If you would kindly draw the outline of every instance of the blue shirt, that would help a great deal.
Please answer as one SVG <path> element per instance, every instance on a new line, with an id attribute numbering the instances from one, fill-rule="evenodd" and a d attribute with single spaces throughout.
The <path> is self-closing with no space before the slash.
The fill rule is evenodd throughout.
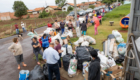
<path id="1" fill-rule="evenodd" d="M 42 47 L 49 47 L 49 43 L 48 38 L 47 36 L 44 40 L 43 36 L 41 39 L 42 39 Z"/>
<path id="2" fill-rule="evenodd" d="M 43 59 L 46 59 L 48 64 L 56 64 L 60 58 L 59 55 L 59 54 L 56 50 L 51 47 L 50 47 L 46 49 L 43 54 Z"/>

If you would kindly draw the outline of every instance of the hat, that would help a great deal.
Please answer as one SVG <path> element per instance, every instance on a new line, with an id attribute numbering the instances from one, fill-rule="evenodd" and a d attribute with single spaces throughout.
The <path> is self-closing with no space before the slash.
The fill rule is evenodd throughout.
<path id="1" fill-rule="evenodd" d="M 89 51 L 92 57 L 96 58 L 98 55 L 97 51 L 96 50 L 92 50 L 90 51 Z"/>

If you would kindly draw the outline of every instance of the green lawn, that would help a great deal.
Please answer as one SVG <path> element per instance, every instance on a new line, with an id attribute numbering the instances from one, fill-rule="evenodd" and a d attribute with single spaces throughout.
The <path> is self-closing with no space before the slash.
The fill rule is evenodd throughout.
<path id="1" fill-rule="evenodd" d="M 121 33 L 123 37 L 125 42 L 126 42 L 127 38 L 127 29 L 122 29 L 119 24 L 122 17 L 128 14 L 129 14 L 130 10 L 130 4 L 128 5 L 124 5 L 119 7 L 115 9 L 111 12 L 110 12 L 105 15 L 105 20 L 101 23 L 103 24 L 99 26 L 98 29 L 98 35 L 94 35 L 94 26 L 89 27 L 87 31 L 87 35 L 93 37 L 95 40 L 96 38 L 96 45 L 89 45 L 95 48 L 96 49 L 98 49 L 102 51 L 103 46 L 102 43 L 105 39 L 106 40 L 108 35 L 111 34 L 112 34 L 112 30 L 117 30 Z M 78 40 L 78 38 L 72 38 L 71 41 L 74 42 Z M 111 27 L 109 21 L 114 21 L 114 25 L 112 26 Z M 115 16 L 113 18 L 113 15 L 117 15 Z M 121 16 L 118 16 L 119 15 Z"/>

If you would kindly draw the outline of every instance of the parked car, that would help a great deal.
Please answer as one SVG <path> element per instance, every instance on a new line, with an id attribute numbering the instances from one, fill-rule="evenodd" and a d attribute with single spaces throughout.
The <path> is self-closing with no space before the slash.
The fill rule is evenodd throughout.
<path id="1" fill-rule="evenodd" d="M 75 16 L 75 15 L 74 11 L 71 12 L 67 15 L 71 16 Z"/>
<path id="2" fill-rule="evenodd" d="M 87 13 L 83 10 L 81 10 L 81 12 L 80 10 L 78 14 L 81 16 L 85 15 Z"/>
<path id="3" fill-rule="evenodd" d="M 89 13 L 93 12 L 93 9 L 90 8 L 88 9 L 84 12 Z"/>

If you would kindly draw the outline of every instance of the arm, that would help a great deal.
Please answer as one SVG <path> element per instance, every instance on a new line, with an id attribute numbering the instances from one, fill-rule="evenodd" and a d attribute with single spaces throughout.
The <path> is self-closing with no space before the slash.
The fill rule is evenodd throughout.
<path id="1" fill-rule="evenodd" d="M 13 51 L 14 47 L 14 44 L 12 44 L 9 48 L 8 46 L 8 50 L 12 52 L 14 52 L 16 51 Z"/>
<path id="2" fill-rule="evenodd" d="M 46 59 L 46 55 L 44 50 L 43 55 L 42 57 L 45 62 L 48 61 Z"/>
<path id="3" fill-rule="evenodd" d="M 60 59 L 59 54 L 56 50 L 54 56 L 56 60 L 59 60 Z"/>
<path id="4" fill-rule="evenodd" d="M 34 33 L 38 36 L 37 32 L 35 30 Z"/>
<path id="5" fill-rule="evenodd" d="M 89 71 L 88 80 L 94 80 L 96 76 L 96 74 L 98 70 L 96 65 L 93 64 L 89 67 Z"/>

